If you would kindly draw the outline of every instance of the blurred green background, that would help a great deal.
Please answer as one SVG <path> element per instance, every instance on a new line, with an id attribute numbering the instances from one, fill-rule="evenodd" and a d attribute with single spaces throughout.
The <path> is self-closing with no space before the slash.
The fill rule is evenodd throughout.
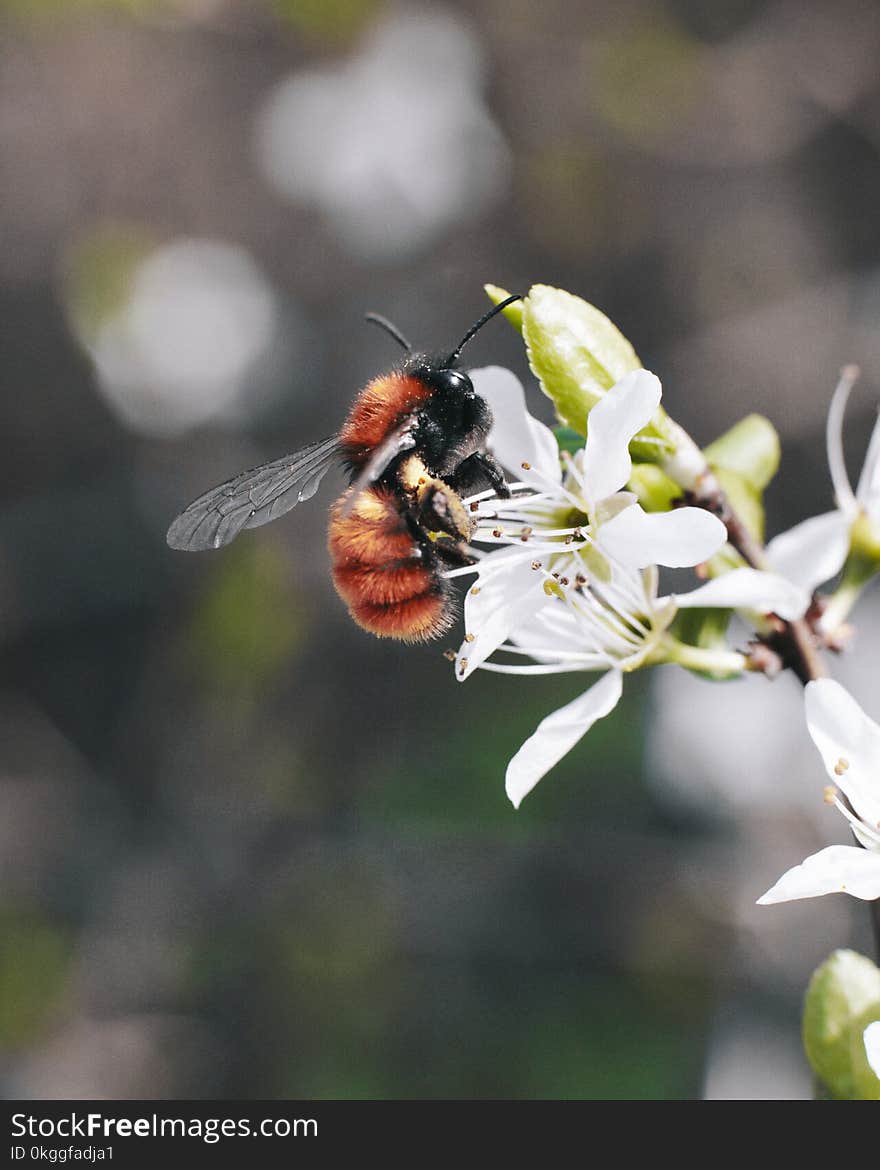
<path id="1" fill-rule="evenodd" d="M 862 918 L 841 900 L 756 912 L 753 899 L 826 835 L 815 763 L 803 747 L 794 683 L 781 679 L 787 724 L 757 690 L 759 719 L 736 732 L 750 745 L 749 784 L 731 747 L 724 780 L 687 743 L 710 725 L 696 717 L 672 746 L 653 731 L 671 676 L 632 679 L 624 702 L 514 813 L 503 793 L 504 764 L 542 716 L 574 695 L 578 680 L 477 677 L 459 688 L 438 647 L 410 649 L 374 641 L 351 625 L 329 582 L 324 530 L 332 476 L 316 501 L 215 556 L 187 557 L 164 547 L 166 524 L 194 495 L 238 470 L 335 431 L 355 390 L 397 356 L 361 314 L 377 309 L 425 347 L 450 345 L 485 308 L 481 284 L 558 283 L 604 308 L 663 379 L 668 408 L 705 443 L 751 409 L 769 413 L 785 440 L 783 472 L 768 501 L 771 532 L 830 503 L 819 429 L 839 364 L 857 359 L 866 371 L 849 436 L 863 448 L 880 370 L 880 79 L 880 10 L 875 3 L 735 0 L 386 3 L 381 0 L 0 0 L 0 327 L 3 363 L 0 535 L 0 1074 L 7 1095 L 38 1097 L 460 1097 L 665 1098 L 810 1095 L 798 1047 L 799 998 L 809 970 L 835 945 L 867 946 Z M 468 360 L 526 369 L 516 335 L 499 321 L 474 341 Z M 713 689 L 713 712 L 730 727 L 742 688 Z M 690 697 L 671 700 L 687 726 Z"/>

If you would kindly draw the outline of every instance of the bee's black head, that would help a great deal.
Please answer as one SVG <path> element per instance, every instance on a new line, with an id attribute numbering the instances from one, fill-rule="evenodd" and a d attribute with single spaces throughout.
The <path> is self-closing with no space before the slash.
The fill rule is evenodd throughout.
<path id="1" fill-rule="evenodd" d="M 419 377 L 436 391 L 442 394 L 457 397 L 472 396 L 475 392 L 471 380 L 465 372 L 452 368 L 446 364 L 443 358 L 433 361 L 429 358 L 421 363 L 416 372 Z"/>
<path id="2" fill-rule="evenodd" d="M 473 325 L 451 353 L 438 356 L 413 353 L 411 344 L 390 321 L 376 313 L 367 313 L 366 319 L 380 326 L 408 352 L 409 356 L 404 363 L 404 368 L 415 376 L 423 379 L 440 391 L 448 390 L 454 393 L 474 394 L 473 387 L 467 375 L 455 369 L 464 347 L 487 322 L 514 302 L 522 299 L 521 294 L 514 294 L 494 306 Z"/>

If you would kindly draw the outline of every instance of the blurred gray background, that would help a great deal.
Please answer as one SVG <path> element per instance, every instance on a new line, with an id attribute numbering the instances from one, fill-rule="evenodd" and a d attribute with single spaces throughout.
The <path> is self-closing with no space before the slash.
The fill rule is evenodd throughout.
<path id="1" fill-rule="evenodd" d="M 327 480 L 320 499 L 214 556 L 172 554 L 163 543 L 168 520 L 194 495 L 238 470 L 335 431 L 355 390 L 397 356 L 392 342 L 361 319 L 378 309 L 426 347 L 451 345 L 486 307 L 481 284 L 557 283 L 601 306 L 663 380 L 668 408 L 705 443 L 752 409 L 769 414 L 784 438 L 784 468 L 768 499 L 771 533 L 831 504 L 820 431 L 838 366 L 858 360 L 866 373 L 850 414 L 853 468 L 863 452 L 880 382 L 880 7 L 866 2 L 480 0 L 422 4 L 360 0 L 0 0 L 0 330 L 2 338 L 0 561 L 0 1074 L 7 1095 L 42 1097 L 799 1097 L 811 1093 L 798 1042 L 800 996 L 810 969 L 835 945 L 868 946 L 866 916 L 842 898 L 757 910 L 753 900 L 808 851 L 845 836 L 821 802 L 822 772 L 805 736 L 795 682 L 711 685 L 668 670 L 632 679 L 624 703 L 513 812 L 502 791 L 505 762 L 542 716 L 576 694 L 580 679 L 476 677 L 460 688 L 437 647 L 413 649 L 377 642 L 353 627 L 328 581 L 325 510 L 341 480 Z M 473 343 L 468 360 L 527 370 L 514 331 L 497 321 Z M 840 675 L 868 695 L 880 616 L 862 607 L 862 638 Z"/>

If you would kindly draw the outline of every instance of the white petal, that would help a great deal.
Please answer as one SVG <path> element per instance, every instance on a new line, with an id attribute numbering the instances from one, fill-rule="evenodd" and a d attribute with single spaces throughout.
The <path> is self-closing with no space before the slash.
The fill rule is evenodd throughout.
<path id="1" fill-rule="evenodd" d="M 509 763 L 506 774 L 506 793 L 517 809 L 522 800 L 548 771 L 575 746 L 597 720 L 609 714 L 618 703 L 622 690 L 622 673 L 612 669 L 584 694 L 544 719 L 533 734 L 523 745 Z"/>
<path id="2" fill-rule="evenodd" d="M 512 629 L 547 601 L 541 575 L 530 568 L 530 561 L 521 559 L 521 548 L 512 546 L 491 554 L 482 562 L 480 572 L 473 586 L 478 592 L 468 591 L 465 601 L 465 630 L 474 640 L 462 642 L 455 664 L 456 679 L 463 681 L 507 639 Z"/>
<path id="3" fill-rule="evenodd" d="M 623 488 L 631 473 L 629 442 L 650 421 L 661 399 L 661 385 L 656 376 L 644 370 L 637 370 L 626 375 L 599 400 L 589 413 L 587 422 L 588 436 L 585 449 L 583 472 L 586 497 L 591 503 L 595 503 Z"/>
<path id="4" fill-rule="evenodd" d="M 546 480 L 556 483 L 561 481 L 558 444 L 552 431 L 528 412 L 523 388 L 518 378 L 510 371 L 501 367 L 493 366 L 468 371 L 477 394 L 484 398 L 492 410 L 493 424 L 486 444 L 502 465 L 513 473 L 516 480 L 546 487 Z M 524 461 L 531 465 L 531 471 L 521 468 Z"/>
<path id="5" fill-rule="evenodd" d="M 546 660 L 553 657 L 554 652 L 580 650 L 579 641 L 580 627 L 574 613 L 566 606 L 554 603 L 541 607 L 527 618 L 519 622 L 511 632 L 511 640 L 520 648 L 527 651 L 538 660 Z"/>
<path id="6" fill-rule="evenodd" d="M 875 522 L 880 522 L 880 416 L 874 426 L 857 489 L 856 496 L 859 503 L 869 514 Z"/>
<path id="7" fill-rule="evenodd" d="M 774 571 L 811 593 L 816 587 L 832 578 L 842 567 L 849 548 L 850 519 L 839 509 L 806 520 L 771 540 L 766 549 L 768 560 Z"/>
<path id="8" fill-rule="evenodd" d="M 821 679 L 808 684 L 805 693 L 805 712 L 809 732 L 823 759 L 829 778 L 846 796 L 856 814 L 872 827 L 880 827 L 880 727 L 867 716 L 845 688 L 833 680 Z"/>
<path id="9" fill-rule="evenodd" d="M 780 576 L 744 567 L 729 572 L 686 594 L 676 595 L 675 599 L 679 608 L 707 607 L 729 608 L 777 614 L 786 621 L 794 620 L 803 615 L 809 604 L 809 595 L 802 589 Z"/>
<path id="10" fill-rule="evenodd" d="M 707 560 L 727 541 L 727 531 L 723 523 L 710 512 L 698 508 L 686 507 L 663 513 L 647 513 L 637 504 L 623 510 L 602 526 L 599 535 L 599 544 L 608 554 L 629 568 L 642 568 L 655 564 L 671 567 L 689 567 Z"/>
<path id="11" fill-rule="evenodd" d="M 846 407 L 857 373 L 850 366 L 843 370 L 829 407 L 826 425 L 826 450 L 835 497 L 838 507 L 852 519 L 857 511 L 857 502 L 852 490 L 846 468 L 843 445 L 843 424 Z"/>
<path id="12" fill-rule="evenodd" d="M 880 855 L 852 846 L 835 845 L 828 847 L 809 857 L 801 864 L 787 871 L 772 888 L 758 900 L 758 904 L 764 905 L 839 892 L 843 892 L 864 900 L 873 900 L 880 897 Z"/>
<path id="13" fill-rule="evenodd" d="M 880 1080 L 880 1020 L 868 1024 L 864 1031 L 863 1037 L 867 1060 L 872 1071 Z"/>

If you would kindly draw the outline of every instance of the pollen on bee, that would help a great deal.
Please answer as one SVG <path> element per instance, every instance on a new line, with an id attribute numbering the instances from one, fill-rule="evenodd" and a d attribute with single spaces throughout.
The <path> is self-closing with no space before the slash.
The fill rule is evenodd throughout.
<path id="1" fill-rule="evenodd" d="M 472 633 L 467 633 L 464 638 L 465 643 L 473 643 L 475 639 L 475 635 Z"/>
<path id="2" fill-rule="evenodd" d="M 839 758 L 834 767 L 834 771 L 836 775 L 841 776 L 849 769 L 850 765 L 849 761 L 844 758 Z"/>
<path id="3" fill-rule="evenodd" d="M 823 790 L 823 799 L 826 804 L 834 804 L 837 798 L 837 789 L 832 785 L 827 785 Z"/>

